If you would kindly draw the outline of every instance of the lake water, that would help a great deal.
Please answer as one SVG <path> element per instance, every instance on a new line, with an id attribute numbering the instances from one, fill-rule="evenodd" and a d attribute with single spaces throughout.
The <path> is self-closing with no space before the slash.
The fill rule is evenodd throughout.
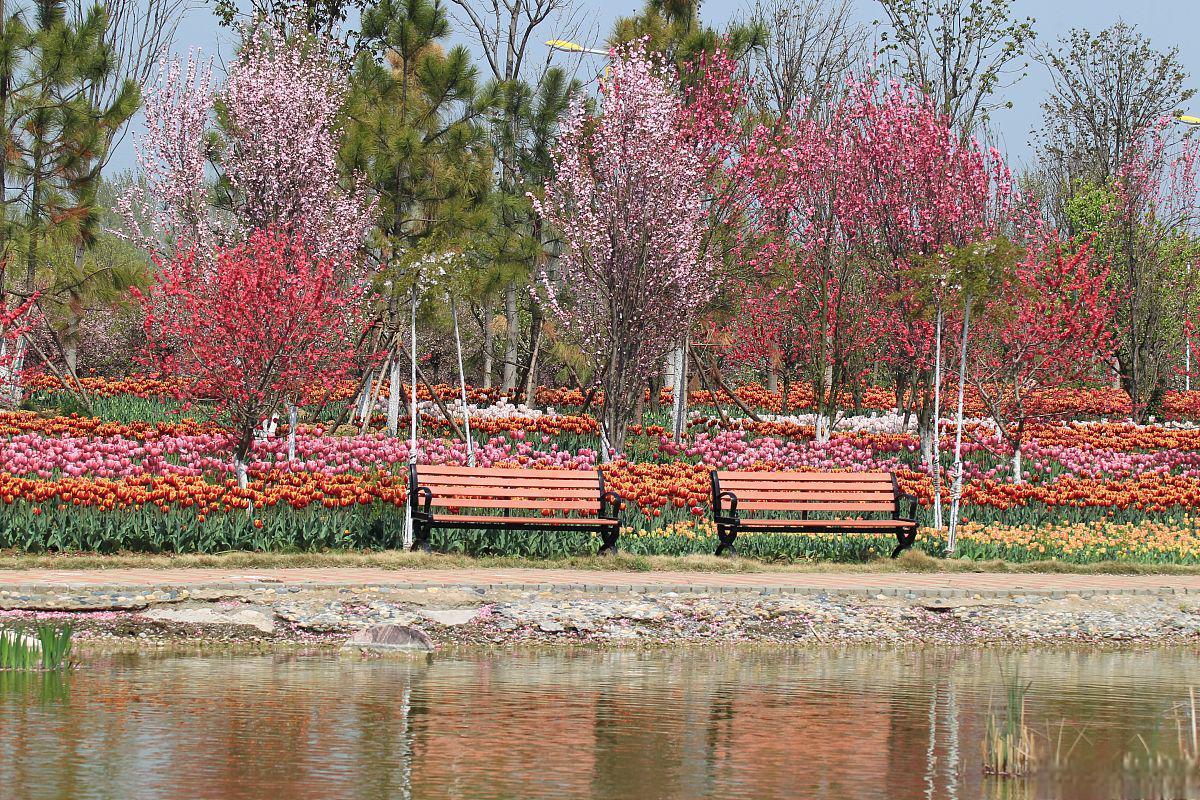
<path id="1" fill-rule="evenodd" d="M 0 798 L 208 799 L 577 798 L 689 800 L 696 798 L 1066 798 L 1200 797 L 1200 775 L 1189 688 L 1200 687 L 1197 653 L 1175 649 L 1120 653 L 1051 651 L 909 650 L 770 650 L 726 648 L 567 653 L 552 651 L 440 656 L 431 663 L 341 660 L 327 653 L 254 656 L 92 655 L 80 670 L 61 678 L 0 673 Z M 1006 680 L 1015 674 L 1030 685 L 1025 714 L 1039 751 L 1034 773 L 1023 779 L 986 777 L 981 756 L 987 718 L 1004 710 Z"/>

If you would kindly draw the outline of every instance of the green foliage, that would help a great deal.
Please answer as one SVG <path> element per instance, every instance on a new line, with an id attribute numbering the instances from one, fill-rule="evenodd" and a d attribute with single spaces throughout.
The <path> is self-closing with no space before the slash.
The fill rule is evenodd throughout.
<path id="1" fill-rule="evenodd" d="M 491 197 L 489 226 L 475 240 L 473 249 L 479 260 L 478 268 L 463 276 L 458 291 L 467 296 L 479 298 L 493 296 L 510 282 L 529 283 L 545 258 L 545 233 L 529 199 L 530 194 L 539 194 L 552 170 L 551 152 L 556 138 L 558 121 L 567 110 L 572 98 L 581 88 L 578 81 L 569 79 L 562 69 L 553 66 L 543 74 L 535 87 L 520 79 L 500 85 L 499 104 L 489 132 L 500 168 L 497 184 Z"/>
<path id="2" fill-rule="evenodd" d="M 382 259 L 401 272 L 390 275 L 397 291 L 410 285 L 402 270 L 425 259 L 461 250 L 465 237 L 487 226 L 486 203 L 491 186 L 493 160 L 482 117 L 497 104 L 497 88 L 479 85 L 478 72 L 466 48 L 458 45 L 446 50 L 443 43 L 450 33 L 448 17 L 439 0 L 377 0 L 363 12 L 361 38 L 365 48 L 355 62 L 346 109 L 347 119 L 343 158 L 346 167 L 362 173 L 377 193 L 380 208 L 377 244 Z"/>
<path id="3" fill-rule="evenodd" d="M 639 15 L 619 18 L 610 37 L 610 44 L 617 45 L 647 38 L 649 50 L 663 53 L 675 63 L 686 80 L 687 69 L 700 55 L 723 48 L 739 59 L 764 44 L 767 34 L 765 26 L 758 22 L 732 24 L 724 30 L 718 30 L 703 24 L 700 19 L 700 3 L 695 0 L 648 0 Z"/>
<path id="4" fill-rule="evenodd" d="M 109 16 L 100 4 L 85 10 L 80 19 L 71 19 L 62 0 L 38 0 L 28 20 L 21 11 L 5 19 L 0 38 L 6 56 L 0 60 L 0 84 L 7 88 L 0 95 L 0 137 L 4 150 L 2 169 L 7 192 L 0 228 L 0 250 L 8 257 L 10 240 L 22 241 L 26 268 L 24 290 L 32 291 L 38 271 L 48 263 L 44 250 L 55 237 L 65 236 L 75 244 L 78 262 L 84 249 L 93 245 L 99 229 L 96 197 L 99 186 L 99 170 L 114 135 L 137 110 L 141 95 L 134 81 L 123 83 L 109 103 L 98 105 L 88 88 L 106 79 L 116 66 L 110 44 L 105 40 Z M 20 213 L 10 213 L 14 204 Z"/>
<path id="5" fill-rule="evenodd" d="M 69 657 L 72 646 L 72 629 L 69 624 L 61 627 L 47 624 L 42 624 L 35 627 L 32 635 L 22 630 L 0 630 L 0 671 L 55 671 L 64 669 L 69 666 Z"/>
<path id="6" fill-rule="evenodd" d="M 931 97 L 939 111 L 965 136 L 987 121 L 990 111 L 999 106 L 1011 106 L 1010 102 L 995 102 L 993 95 L 1022 77 L 1027 66 L 1023 56 L 1036 37 L 1032 18 L 1019 19 L 1013 15 L 1013 0 L 879 0 L 891 26 L 880 37 L 883 52 L 893 71 Z"/>

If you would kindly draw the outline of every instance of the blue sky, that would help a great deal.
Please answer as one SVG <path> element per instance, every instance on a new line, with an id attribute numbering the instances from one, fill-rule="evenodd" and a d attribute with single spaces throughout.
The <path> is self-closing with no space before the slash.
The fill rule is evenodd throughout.
<path id="1" fill-rule="evenodd" d="M 1016 0 L 1016 14 L 1034 17 L 1040 42 L 1052 42 L 1073 27 L 1101 30 L 1121 19 L 1133 24 L 1160 49 L 1179 46 L 1181 60 L 1196 82 L 1200 83 L 1200 0 L 1143 0 L 1131 3 L 1114 0 Z M 1026 78 L 1007 90 L 1006 95 L 1014 104 L 1012 109 L 998 109 L 993 117 L 1000 146 L 1007 152 L 1014 167 L 1019 168 L 1028 163 L 1032 155 L 1029 145 L 1030 131 L 1040 124 L 1041 114 L 1039 106 L 1049 86 L 1048 78 L 1040 65 L 1033 63 Z M 219 62 L 232 55 L 233 41 L 229 32 L 219 28 L 206 0 L 196 0 L 201 5 L 191 10 L 179 29 L 176 49 L 183 53 L 190 47 L 200 47 L 207 52 L 217 54 Z M 597 41 L 602 40 L 617 17 L 634 13 L 642 6 L 641 0 L 584 0 L 582 4 Z M 704 0 L 702 14 L 709 23 L 721 25 L 743 13 L 754 0 Z M 873 0 L 856 0 L 855 9 L 861 20 L 868 24 L 880 16 L 879 7 Z M 127 136 L 113 162 L 114 168 L 123 169 L 133 166 L 131 137 Z M 132 134 L 137 135 L 139 122 L 135 119 Z M 1193 110 L 1200 114 L 1200 97 Z"/>

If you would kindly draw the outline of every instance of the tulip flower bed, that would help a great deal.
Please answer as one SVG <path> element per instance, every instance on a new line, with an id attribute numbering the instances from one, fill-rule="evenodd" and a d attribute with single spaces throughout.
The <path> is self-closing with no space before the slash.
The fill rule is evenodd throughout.
<path id="1" fill-rule="evenodd" d="M 231 440 L 216 422 L 194 420 L 161 405 L 166 397 L 181 411 L 203 399 L 181 397 L 170 383 L 137 377 L 117 381 L 87 378 L 98 417 L 54 413 L 53 409 L 0 412 L 0 548 L 24 550 L 153 551 L 295 550 L 396 547 L 402 532 L 408 441 L 385 435 L 378 413 L 367 425 L 334 429 L 318 409 L 308 409 L 296 437 L 295 459 L 289 460 L 286 426 L 255 443 L 248 458 L 249 486 L 238 488 L 229 455 Z M 1051 558 L 1079 562 L 1117 558 L 1145 562 L 1200 563 L 1200 542 L 1191 520 L 1200 505 L 1200 427 L 1193 424 L 1197 404 L 1181 393 L 1168 398 L 1173 422 L 1144 426 L 1104 419 L 1119 416 L 1123 396 L 1112 390 L 1048 392 L 1037 400 L 1057 415 L 1074 399 L 1071 421 L 1044 420 L 1031 425 L 1024 450 L 1026 482 L 1012 483 L 1008 453 L 986 418 L 969 421 L 961 551 L 971 557 L 1022 560 Z M 762 419 L 722 418 L 700 393 L 682 445 L 668 440 L 661 417 L 632 429 L 628 459 L 604 466 L 608 486 L 626 498 L 623 550 L 664 555 L 712 552 L 716 539 L 709 517 L 709 469 L 895 470 L 902 487 L 923 500 L 922 521 L 927 524 L 932 482 L 920 464 L 918 438 L 888 406 L 891 393 L 871 389 L 863 400 L 881 412 L 847 419 L 827 443 L 815 443 L 810 418 L 772 415 L 780 399 L 752 385 L 738 391 Z M 529 468 L 594 468 L 599 463 L 596 421 L 577 390 L 539 389 L 539 411 L 511 404 L 492 390 L 468 391 L 478 465 Z M 860 560 L 890 551 L 892 544 L 881 538 L 759 534 L 739 540 L 740 553 L 770 560 L 815 559 Z M 595 549 L 589 535 L 573 532 L 547 534 L 438 531 L 433 546 L 449 551 L 551 557 Z M 429 391 L 422 390 L 422 435 L 415 454 L 422 463 L 466 463 L 466 444 L 454 440 Z M 50 406 L 68 396 L 49 379 L 36 378 L 35 404 Z M 437 386 L 432 391 L 458 415 L 457 388 Z M 944 540 L 927 528 L 918 543 L 932 553 L 942 552 Z M 329 396 L 353 397 L 354 387 L 334 386 Z M 796 390 L 788 405 L 803 406 L 804 393 Z M 942 447 L 950 449 L 952 428 L 944 427 Z"/>

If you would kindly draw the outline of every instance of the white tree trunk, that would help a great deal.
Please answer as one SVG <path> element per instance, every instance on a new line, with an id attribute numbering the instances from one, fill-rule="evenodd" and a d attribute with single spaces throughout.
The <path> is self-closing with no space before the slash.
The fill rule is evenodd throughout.
<path id="1" fill-rule="evenodd" d="M 821 403 L 818 403 L 814 415 L 814 438 L 817 443 L 828 443 L 832 437 L 832 433 L 836 423 L 836 411 L 828 413 L 820 408 Z"/>
<path id="2" fill-rule="evenodd" d="M 455 302 L 452 297 L 450 303 L 455 339 L 458 371 L 460 382 L 460 396 L 463 413 L 464 432 L 468 467 L 476 466 L 473 440 L 471 435 L 470 420 L 470 412 L 466 390 L 463 354 Z"/>
<path id="3" fill-rule="evenodd" d="M 957 550 L 957 530 L 963 482 L 963 467 L 961 455 L 961 449 L 963 434 L 964 406 L 964 396 L 966 373 L 966 359 L 970 314 L 970 298 L 968 294 L 964 300 L 964 312 L 959 373 L 957 410 L 956 419 L 956 433 L 950 515 L 947 542 L 947 553 L 952 554 Z"/>
<path id="4" fill-rule="evenodd" d="M 289 403 L 289 407 L 288 411 L 289 415 L 288 455 L 288 461 L 294 461 L 296 456 L 296 444 L 297 408 L 295 403 Z"/>
<path id="5" fill-rule="evenodd" d="M 767 392 L 776 393 L 779 391 L 779 373 L 773 369 L 768 371 L 767 378 Z"/>
<path id="6" fill-rule="evenodd" d="M 518 356 L 519 332 L 519 325 L 517 299 L 517 291 L 515 283 L 510 283 L 506 289 L 505 300 L 506 330 L 506 342 L 502 376 L 502 391 L 509 392 L 515 390 Z"/>
<path id="7" fill-rule="evenodd" d="M 940 531 L 943 525 L 941 489 L 940 440 L 940 387 L 942 380 L 942 358 L 943 310 L 939 301 L 937 312 L 935 334 L 935 362 L 932 457 L 930 462 L 933 497 L 933 505 L 934 527 Z"/>
<path id="8" fill-rule="evenodd" d="M 1023 461 L 1022 451 L 1019 445 L 1015 448 L 1012 459 L 1013 483 L 1018 484 L 1023 483 Z"/>
<path id="9" fill-rule="evenodd" d="M 234 462 L 235 474 L 239 489 L 245 489 L 248 484 L 248 475 L 246 463 L 239 458 L 235 457 Z"/>
<path id="10" fill-rule="evenodd" d="M 673 441 L 679 445 L 686 430 L 688 369 L 687 348 L 687 341 L 686 336 L 682 343 L 676 347 L 672 354 L 672 370 L 674 378 L 672 412 L 671 420 Z"/>
<path id="11" fill-rule="evenodd" d="M 5 369 L 3 392 L 8 403 L 15 407 L 19 406 L 23 399 L 23 364 L 28 348 L 28 342 L 25 335 L 21 335 L 17 339 L 14 356 Z"/>
<path id="12" fill-rule="evenodd" d="M 389 391 L 387 413 L 387 426 L 388 434 L 394 437 L 398 435 L 398 431 L 400 404 L 400 397 L 403 389 L 401 379 L 399 359 L 393 357 L 389 372 Z"/>
<path id="13" fill-rule="evenodd" d="M 492 311 L 490 304 L 484 307 L 483 314 L 484 323 L 483 330 L 483 352 L 482 375 L 482 387 L 489 390 L 493 384 L 494 350 L 494 334 L 492 326 Z"/>
<path id="14" fill-rule="evenodd" d="M 349 419 L 349 424 L 353 425 L 357 420 L 366 416 L 371 394 L 374 386 L 374 371 L 369 369 L 364 377 L 363 385 Z"/>

